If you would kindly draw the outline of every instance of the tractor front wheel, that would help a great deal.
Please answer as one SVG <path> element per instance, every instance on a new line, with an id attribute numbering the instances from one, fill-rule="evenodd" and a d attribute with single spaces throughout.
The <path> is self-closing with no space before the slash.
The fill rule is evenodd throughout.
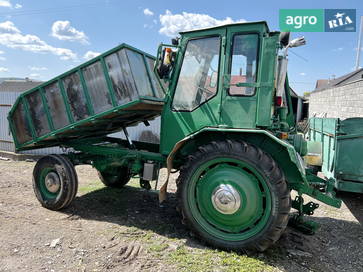
<path id="1" fill-rule="evenodd" d="M 76 172 L 73 165 L 69 159 L 62 155 L 47 155 L 49 156 L 42 157 L 36 164 L 33 171 L 33 188 L 37 198 L 43 207 L 53 210 L 59 210 L 68 206 L 72 202 L 76 195 L 78 187 L 78 181 Z"/>
<path id="2" fill-rule="evenodd" d="M 278 240 L 286 227 L 291 204 L 290 194 L 283 174 L 276 162 L 265 152 L 251 144 L 229 140 L 210 143 L 200 147 L 194 154 L 189 156 L 187 162 L 180 170 L 180 175 L 177 181 L 179 206 L 182 212 L 183 220 L 196 235 L 212 246 L 227 250 L 235 250 L 248 249 L 263 251 Z"/>

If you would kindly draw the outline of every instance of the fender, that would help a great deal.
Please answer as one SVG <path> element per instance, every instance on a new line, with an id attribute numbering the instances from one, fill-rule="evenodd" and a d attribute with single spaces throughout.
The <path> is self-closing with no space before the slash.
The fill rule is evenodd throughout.
<path id="1" fill-rule="evenodd" d="M 272 156 L 282 169 L 288 182 L 288 187 L 297 191 L 299 195 L 306 194 L 327 204 L 336 207 L 340 207 L 341 201 L 337 199 L 329 192 L 325 194 L 314 188 L 309 184 L 318 182 L 329 185 L 327 181 L 316 176 L 309 175 L 305 169 L 305 165 L 302 158 L 291 144 L 278 138 L 269 131 L 256 129 L 242 129 L 214 127 L 205 127 L 198 131 L 189 135 L 176 143 L 167 158 L 167 169 L 168 173 L 166 181 L 160 190 L 159 198 L 160 202 L 166 199 L 166 191 L 169 179 L 170 173 L 174 166 L 176 158 L 184 152 L 187 154 L 192 151 L 191 142 L 199 141 L 198 145 L 204 144 L 203 142 L 228 138 L 239 140 L 244 140 L 257 146 Z"/>

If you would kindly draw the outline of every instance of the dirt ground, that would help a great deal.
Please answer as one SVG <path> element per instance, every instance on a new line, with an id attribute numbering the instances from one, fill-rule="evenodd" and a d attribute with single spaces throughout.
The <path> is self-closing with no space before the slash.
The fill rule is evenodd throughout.
<path id="1" fill-rule="evenodd" d="M 363 196 L 356 194 L 341 194 L 344 203 L 341 209 L 335 209 L 321 203 L 312 219 L 322 225 L 316 236 L 306 236 L 288 228 L 278 243 L 264 253 L 252 255 L 240 255 L 236 253 L 219 251 L 207 247 L 193 237 L 181 223 L 175 208 L 176 203 L 174 182 L 169 189 L 169 199 L 163 207 L 158 206 L 156 191 L 146 191 L 138 187 L 135 179 L 130 185 L 120 189 L 105 188 L 99 181 L 95 170 L 87 166 L 80 166 L 76 168 L 80 182 L 78 196 L 70 207 L 62 211 L 56 212 L 42 208 L 33 194 L 31 179 L 34 163 L 28 162 L 0 161 L 0 271 L 191 271 L 363 271 Z"/>

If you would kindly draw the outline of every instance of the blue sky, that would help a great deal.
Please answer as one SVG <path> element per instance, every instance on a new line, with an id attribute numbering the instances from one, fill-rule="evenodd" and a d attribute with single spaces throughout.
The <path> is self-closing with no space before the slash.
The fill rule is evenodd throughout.
<path id="1" fill-rule="evenodd" d="M 0 77 L 29 77 L 41 80 L 47 80 L 83 62 L 86 58 L 109 49 L 124 42 L 154 55 L 160 42 L 169 42 L 173 33 L 182 28 L 242 20 L 253 21 L 266 20 L 271 30 L 278 30 L 279 9 L 316 8 L 350 8 L 357 9 L 357 17 L 363 16 L 363 5 L 361 0 L 303 1 L 209 1 L 144 1 L 90 0 L 86 1 L 68 0 L 9 0 L 0 0 Z M 347 33 L 322 32 L 318 33 L 293 33 L 293 37 L 304 35 L 307 41 L 307 45 L 292 50 L 299 56 L 290 53 L 289 74 L 291 86 L 299 93 L 313 89 L 317 79 L 339 76 L 352 71 L 354 66 L 358 36 L 357 32 Z"/>

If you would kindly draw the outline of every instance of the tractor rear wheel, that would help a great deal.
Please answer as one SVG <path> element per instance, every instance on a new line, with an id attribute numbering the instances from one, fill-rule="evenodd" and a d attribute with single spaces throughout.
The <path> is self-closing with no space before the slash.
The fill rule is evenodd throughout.
<path id="1" fill-rule="evenodd" d="M 187 162 L 180 170 L 180 174 L 177 181 L 179 206 L 183 217 L 183 222 L 187 224 L 196 235 L 211 245 L 226 250 L 235 250 L 248 249 L 263 251 L 278 240 L 286 227 L 291 206 L 291 197 L 283 173 L 271 156 L 253 145 L 243 142 L 239 142 L 232 140 L 227 140 L 210 143 L 200 147 L 194 154 L 189 156 Z"/>
<path id="2" fill-rule="evenodd" d="M 98 174 L 100 179 L 105 186 L 110 187 L 116 188 L 120 188 L 127 184 L 131 178 L 130 168 L 126 167 L 119 167 L 119 168 L 106 171 L 98 171 Z"/>
<path id="3" fill-rule="evenodd" d="M 78 187 L 78 181 L 76 172 L 73 165 L 69 159 L 62 155 L 47 155 L 49 156 L 42 157 L 36 164 L 33 171 L 33 188 L 37 198 L 43 207 L 53 210 L 59 210 L 68 206 L 72 202 L 76 195 Z"/>

